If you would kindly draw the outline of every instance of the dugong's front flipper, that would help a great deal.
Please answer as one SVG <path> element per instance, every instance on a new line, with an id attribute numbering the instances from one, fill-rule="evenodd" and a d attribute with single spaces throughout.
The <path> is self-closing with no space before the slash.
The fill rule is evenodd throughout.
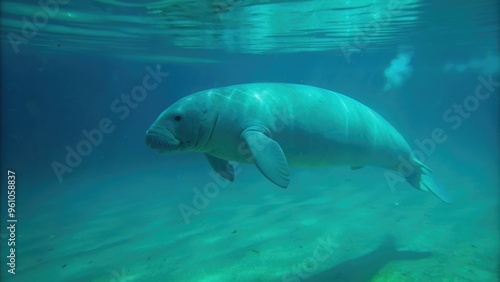
<path id="1" fill-rule="evenodd" d="M 208 154 L 205 154 L 206 157 L 212 168 L 220 175 L 232 182 L 234 181 L 234 171 L 233 167 L 228 161 L 217 158 Z"/>
<path id="2" fill-rule="evenodd" d="M 267 136 L 261 131 L 250 128 L 247 128 L 241 135 L 242 139 L 245 141 L 251 152 L 255 163 L 257 167 L 265 177 L 277 185 L 286 189 L 290 181 L 289 168 L 286 158 L 282 149 L 278 143 Z"/>

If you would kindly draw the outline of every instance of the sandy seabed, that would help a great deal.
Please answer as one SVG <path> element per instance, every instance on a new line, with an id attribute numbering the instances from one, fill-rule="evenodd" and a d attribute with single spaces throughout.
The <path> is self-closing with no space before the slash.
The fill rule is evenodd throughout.
<path id="1" fill-rule="evenodd" d="M 187 167 L 129 169 L 110 174 L 70 179 L 58 186 L 66 186 L 65 193 L 54 193 L 62 187 L 49 189 L 38 201 L 27 204 L 18 231 L 16 275 L 1 274 L 5 281 L 89 281 L 93 282 L 130 281 L 194 281 L 198 282 L 237 281 L 497 281 L 499 260 L 498 204 L 496 164 L 481 166 L 492 168 L 478 176 L 472 169 L 480 164 L 470 161 L 457 172 L 457 166 L 453 160 L 436 158 L 430 165 L 439 173 L 439 179 L 450 191 L 454 198 L 453 205 L 444 204 L 431 194 L 418 191 L 406 184 L 397 185 L 394 191 L 387 186 L 383 169 L 365 168 L 353 171 L 347 168 L 293 169 L 291 186 L 287 189 L 281 189 L 268 182 L 254 166 L 244 165 L 235 182 L 216 190 L 212 184 L 205 200 L 195 199 L 194 187 L 201 192 L 208 183 L 213 183 L 208 164 L 196 162 Z M 409 259 L 395 253 L 377 251 L 387 237 L 393 238 L 397 251 L 432 254 L 423 258 Z M 328 280 L 316 275 L 334 273 Z M 190 211 L 183 216 L 179 205 Z M 354 273 L 372 271 L 361 277 Z"/>

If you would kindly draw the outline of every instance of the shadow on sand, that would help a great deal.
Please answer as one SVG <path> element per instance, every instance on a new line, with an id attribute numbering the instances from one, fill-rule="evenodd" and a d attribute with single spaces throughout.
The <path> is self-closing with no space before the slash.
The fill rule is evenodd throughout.
<path id="1" fill-rule="evenodd" d="M 433 255 L 429 252 L 397 251 L 393 236 L 387 236 L 380 246 L 376 249 L 360 257 L 349 260 L 336 265 L 324 271 L 314 275 L 303 281 L 314 282 L 334 282 L 338 281 L 347 282 L 362 282 L 369 281 L 374 278 L 377 273 L 389 262 L 399 260 L 416 260 L 426 258 Z"/>

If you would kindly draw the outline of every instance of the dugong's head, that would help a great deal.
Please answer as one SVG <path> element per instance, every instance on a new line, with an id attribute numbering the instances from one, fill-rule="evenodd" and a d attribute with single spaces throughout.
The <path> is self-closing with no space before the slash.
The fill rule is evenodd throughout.
<path id="1" fill-rule="evenodd" d="M 217 114 L 208 110 L 206 96 L 193 94 L 182 99 L 176 102 L 161 113 L 154 123 L 151 125 L 146 134 L 146 144 L 150 147 L 162 153 L 172 152 L 193 151 L 200 151 L 207 140 L 208 135 L 212 130 Z"/>

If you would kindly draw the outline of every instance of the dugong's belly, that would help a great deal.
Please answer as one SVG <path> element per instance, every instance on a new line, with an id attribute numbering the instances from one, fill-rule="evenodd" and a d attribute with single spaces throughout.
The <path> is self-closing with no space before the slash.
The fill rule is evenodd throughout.
<path id="1" fill-rule="evenodd" d="M 271 138 L 279 144 L 283 151 L 290 167 L 317 167 L 342 165 L 355 166 L 378 166 L 390 168 L 395 168 L 399 162 L 397 156 L 407 157 L 410 152 L 406 144 L 401 144 L 390 139 L 385 143 L 379 143 L 382 141 L 370 140 L 363 140 L 361 136 L 355 138 L 342 136 L 332 136 L 331 132 L 318 131 L 296 127 L 286 129 L 280 132 L 273 133 Z M 253 163 L 253 159 L 249 149 L 240 138 L 231 148 L 226 147 L 221 153 L 215 155 L 220 158 L 235 161 L 242 163 Z"/>
<path id="2" fill-rule="evenodd" d="M 397 165 L 397 154 L 407 155 L 406 149 L 389 141 L 383 144 L 373 139 L 368 139 L 361 134 L 351 135 L 333 134 L 329 131 L 313 130 L 294 127 L 294 130 L 286 131 L 276 134 L 274 140 L 278 142 L 286 155 L 289 166 L 294 167 L 315 167 L 340 165 L 359 166 L 373 166 L 392 167 Z"/>

